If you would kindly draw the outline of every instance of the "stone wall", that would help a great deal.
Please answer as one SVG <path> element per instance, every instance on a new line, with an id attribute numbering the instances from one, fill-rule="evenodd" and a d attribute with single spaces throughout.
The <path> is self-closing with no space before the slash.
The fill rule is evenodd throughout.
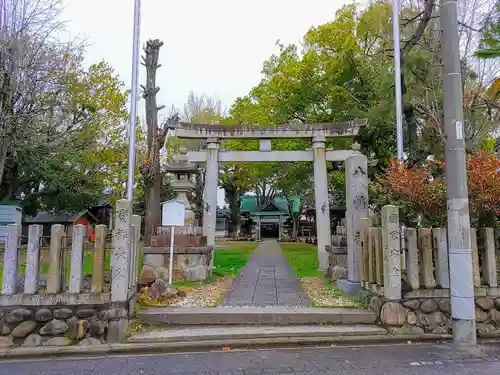
<path id="1" fill-rule="evenodd" d="M 107 342 L 120 342 L 124 340 L 126 331 L 122 328 L 127 325 L 129 312 L 127 307 L 119 304 L 106 305 L 54 306 L 13 306 L 0 309 L 0 348 L 16 347 L 20 346 L 27 347 L 50 346 L 85 345 L 95 345 Z"/>
<path id="2" fill-rule="evenodd" d="M 404 299 L 400 301 L 392 301 L 380 296 L 373 296 L 370 301 L 370 307 L 377 315 L 378 319 L 378 323 L 387 328 L 390 333 L 395 334 L 414 334 L 423 333 L 448 334 L 452 332 L 451 309 L 450 298 L 418 298 Z M 476 309 L 476 326 L 478 333 L 486 332 L 491 333 L 498 332 L 500 335 L 500 298 L 496 297 L 478 297 L 475 299 Z"/>
<path id="3" fill-rule="evenodd" d="M 205 280 L 211 273 L 211 263 L 213 246 L 176 246 L 174 249 L 174 263 L 172 279 L 175 281 L 187 280 L 185 281 L 198 281 Z M 139 281 L 139 285 L 145 285 L 150 284 L 159 278 L 167 281 L 169 277 L 169 265 L 170 251 L 169 247 L 147 247 L 143 249 L 144 255 L 143 266 Z"/>

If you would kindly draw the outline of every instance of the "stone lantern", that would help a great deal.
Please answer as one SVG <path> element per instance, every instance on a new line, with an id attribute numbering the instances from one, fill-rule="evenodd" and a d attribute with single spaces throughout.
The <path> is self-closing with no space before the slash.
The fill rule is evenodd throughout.
<path id="1" fill-rule="evenodd" d="M 172 184 L 173 189 L 177 195 L 176 199 L 183 202 L 186 208 L 185 225 L 190 227 L 197 226 L 195 222 L 195 215 L 191 208 L 188 196 L 194 192 L 195 187 L 191 180 L 192 175 L 197 171 L 197 166 L 189 162 L 187 155 L 187 148 L 180 148 L 178 153 L 175 157 L 175 162 L 171 164 L 167 164 L 165 168 L 166 171 L 175 175 L 175 179 Z"/>

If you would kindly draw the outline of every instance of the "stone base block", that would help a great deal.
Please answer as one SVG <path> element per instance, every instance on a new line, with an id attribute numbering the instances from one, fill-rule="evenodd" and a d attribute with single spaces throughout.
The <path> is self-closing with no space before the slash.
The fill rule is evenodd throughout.
<path id="1" fill-rule="evenodd" d="M 125 341 L 126 336 L 128 327 L 128 322 L 129 324 L 128 318 L 122 318 L 113 320 L 108 323 L 107 338 L 107 343 L 121 343 Z"/>
<path id="2" fill-rule="evenodd" d="M 206 279 L 210 274 L 209 267 L 201 265 L 196 265 L 196 266 L 185 268 L 183 271 L 185 277 L 187 281 L 201 281 Z"/>
<path id="3" fill-rule="evenodd" d="M 359 294 L 361 291 L 361 283 L 359 282 L 353 282 L 346 279 L 340 279 L 338 280 L 337 281 L 337 287 L 346 294 L 354 296 Z"/>
<path id="4" fill-rule="evenodd" d="M 348 275 L 348 271 L 347 267 L 335 266 L 334 266 L 331 272 L 331 280 L 337 282 L 342 279 L 346 279 Z"/>
<path id="5" fill-rule="evenodd" d="M 143 264 L 154 268 L 164 266 L 165 262 L 165 258 L 163 254 L 144 254 L 143 260 Z"/>

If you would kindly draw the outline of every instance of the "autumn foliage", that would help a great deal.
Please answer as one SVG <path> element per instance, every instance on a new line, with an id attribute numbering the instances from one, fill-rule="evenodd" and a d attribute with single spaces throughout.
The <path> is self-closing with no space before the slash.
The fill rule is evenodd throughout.
<path id="1" fill-rule="evenodd" d="M 400 208 L 403 220 L 409 224 L 416 225 L 418 220 L 422 225 L 446 225 L 446 178 L 444 173 L 445 163 L 432 161 L 425 165 L 412 167 L 393 159 L 373 187 L 371 192 L 376 204 L 397 204 Z M 481 152 L 470 156 L 467 161 L 470 208 L 471 219 L 473 224 L 484 225 L 494 225 L 500 214 L 500 162 L 495 155 L 487 152 Z"/>
<path id="2" fill-rule="evenodd" d="M 468 181 L 471 215 L 478 220 L 487 224 L 493 220 L 497 220 L 500 215 L 500 160 L 496 158 L 494 154 L 483 152 L 469 158 L 468 163 Z"/>

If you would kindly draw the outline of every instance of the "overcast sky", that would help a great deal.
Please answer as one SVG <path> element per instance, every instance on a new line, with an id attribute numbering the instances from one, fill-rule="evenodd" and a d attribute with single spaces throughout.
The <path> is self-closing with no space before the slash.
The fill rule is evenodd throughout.
<path id="1" fill-rule="evenodd" d="M 161 68 L 158 75 L 158 84 L 161 88 L 159 95 L 159 104 L 172 105 L 182 108 L 190 90 L 219 97 L 228 108 L 237 97 L 245 95 L 260 81 L 262 64 L 278 48 L 274 45 L 278 39 L 285 44 L 300 42 L 303 36 L 309 28 L 332 20 L 337 9 L 349 1 L 337 0 L 249 0 L 142 0 L 141 25 L 141 46 L 147 39 L 158 38 L 165 43 L 160 52 Z M 85 56 L 87 65 L 103 59 L 113 66 L 127 86 L 130 87 L 133 15 L 133 0 L 66 0 L 68 4 L 63 15 L 64 19 L 70 21 L 68 28 L 71 33 L 86 36 L 90 45 Z M 141 65 L 140 82 L 144 82 L 145 72 Z M 145 105 L 141 101 L 140 109 Z"/>
<path id="2" fill-rule="evenodd" d="M 161 89 L 158 95 L 158 103 L 166 105 L 160 116 L 166 116 L 168 108 L 173 104 L 181 110 L 190 91 L 207 94 L 220 99 L 227 110 L 237 97 L 246 95 L 261 80 L 262 63 L 277 51 L 276 43 L 279 39 L 284 44 L 299 43 L 309 28 L 331 21 L 339 7 L 351 1 L 337 0 L 249 0 L 142 0 L 141 23 L 141 47 L 150 38 L 163 40 L 164 45 L 160 51 L 160 62 L 162 66 L 156 79 Z M 134 0 L 67 0 L 67 6 L 61 18 L 69 21 L 68 30 L 71 34 L 85 37 L 90 44 L 85 55 L 85 64 L 89 65 L 104 59 L 114 68 L 126 85 L 130 88 Z M 224 192 L 219 188 L 218 206 L 224 205 Z M 145 71 L 141 65 L 140 74 L 140 83 L 144 83 Z M 144 113 L 144 101 L 139 102 L 139 114 Z"/>

